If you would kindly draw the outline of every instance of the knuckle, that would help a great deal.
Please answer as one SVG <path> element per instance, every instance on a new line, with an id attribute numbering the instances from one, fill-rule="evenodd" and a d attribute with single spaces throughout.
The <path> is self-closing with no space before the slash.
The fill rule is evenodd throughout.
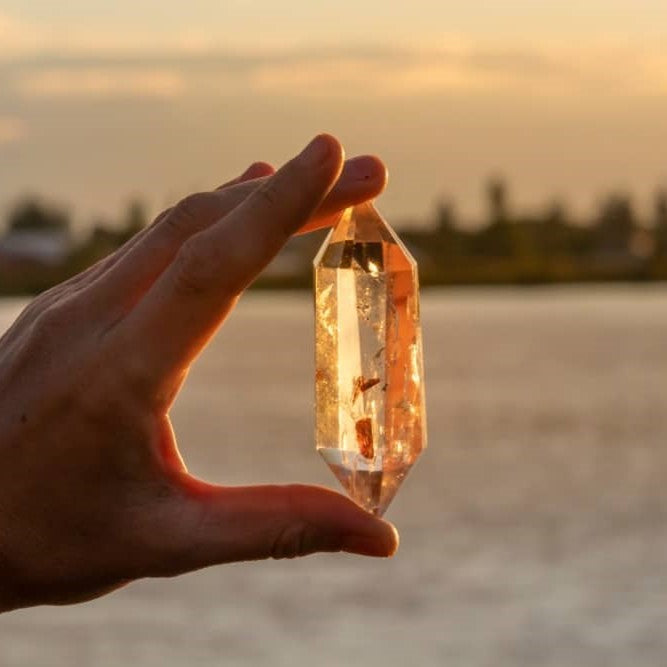
<path id="1" fill-rule="evenodd" d="M 258 209 L 274 218 L 272 228 L 275 234 L 275 241 L 283 243 L 289 239 L 294 231 L 294 223 L 302 217 L 308 208 L 308 181 L 297 165 L 293 163 L 287 163 L 282 170 L 264 182 L 256 191 L 259 201 Z"/>
<path id="2" fill-rule="evenodd" d="M 163 223 L 165 219 L 173 213 L 175 209 L 175 205 L 164 210 L 156 216 L 147 229 L 153 229 Z"/>
<path id="3" fill-rule="evenodd" d="M 270 554 L 273 559 L 291 559 L 306 555 L 314 551 L 313 545 L 314 541 L 309 534 L 311 532 L 306 524 L 299 523 L 289 524 L 282 529 L 273 540 Z"/>
<path id="4" fill-rule="evenodd" d="M 53 292 L 58 288 L 51 288 L 38 296 L 26 306 L 7 333 L 6 336 L 11 332 L 20 335 L 34 330 L 34 323 L 37 319 L 42 311 L 48 306 L 49 301 L 53 299 Z"/>
<path id="5" fill-rule="evenodd" d="M 37 314 L 33 322 L 33 331 L 36 337 L 43 340 L 52 340 L 56 343 L 58 338 L 73 320 L 75 316 L 75 310 L 70 304 L 59 302 L 55 302 L 47 306 Z"/>
<path id="6" fill-rule="evenodd" d="M 220 268 L 221 260 L 216 244 L 208 242 L 199 236 L 193 236 L 181 246 L 174 262 L 174 277 L 175 289 L 180 293 L 187 295 L 195 295 L 207 291 L 214 282 Z"/>
<path id="7" fill-rule="evenodd" d="M 219 214 L 218 198 L 213 193 L 205 192 L 201 192 L 188 195 L 184 198 L 169 212 L 164 216 L 163 224 L 179 232 L 194 228 L 198 228 L 203 225 L 212 222 Z"/>
<path id="8" fill-rule="evenodd" d="M 330 550 L 327 544 L 328 540 L 319 528 L 308 521 L 303 512 L 303 500 L 308 491 L 308 487 L 296 484 L 279 487 L 280 494 L 278 503 L 288 519 L 283 527 L 278 531 L 271 544 L 270 556 L 275 559 L 291 559 L 311 554 L 322 549 Z"/>
<path id="9" fill-rule="evenodd" d="M 270 208 L 275 208 L 280 204 L 281 198 L 281 190 L 275 179 L 268 179 L 257 191 L 257 195 L 265 205 L 266 205 Z"/>

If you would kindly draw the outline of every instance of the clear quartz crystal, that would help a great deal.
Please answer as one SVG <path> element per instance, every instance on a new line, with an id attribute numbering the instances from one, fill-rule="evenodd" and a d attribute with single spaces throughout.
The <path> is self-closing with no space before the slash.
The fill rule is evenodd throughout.
<path id="1" fill-rule="evenodd" d="M 384 513 L 410 469 L 426 445 L 424 387 L 417 265 L 405 247 L 370 202 L 347 210 L 327 238 L 314 261 L 315 281 L 316 355 L 316 441 L 317 449 L 352 499 L 368 511 L 380 516 Z"/>

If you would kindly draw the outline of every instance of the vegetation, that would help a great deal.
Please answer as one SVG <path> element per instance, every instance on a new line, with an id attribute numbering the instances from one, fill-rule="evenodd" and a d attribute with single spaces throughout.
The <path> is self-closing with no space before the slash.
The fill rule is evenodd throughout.
<path id="1" fill-rule="evenodd" d="M 418 260 L 422 282 L 426 284 L 529 284 L 598 281 L 646 281 L 667 279 L 667 190 L 656 192 L 650 220 L 638 220 L 630 195 L 616 192 L 605 196 L 592 220 L 574 221 L 563 204 L 555 201 L 542 212 L 526 216 L 515 216 L 510 208 L 507 187 L 501 179 L 489 182 L 486 191 L 487 211 L 485 224 L 473 226 L 460 222 L 452 202 L 443 201 L 436 207 L 432 219 L 427 221 L 407 220 L 398 223 L 402 238 Z M 36 293 L 75 274 L 118 248 L 148 223 L 145 207 L 138 201 L 131 202 L 118 221 L 95 221 L 85 239 L 73 240 L 69 213 L 34 198 L 27 198 L 18 204 L 8 215 L 4 237 L 0 238 L 0 294 Z M 311 285 L 311 261 L 322 238 L 322 234 L 295 238 L 283 252 L 280 270 L 268 271 L 257 284 L 263 287 L 299 287 Z M 12 258 L 7 239 L 25 232 L 34 234 L 57 235 L 66 241 L 67 251 L 57 263 L 45 263 L 32 258 Z"/>
<path id="2" fill-rule="evenodd" d="M 493 181 L 487 188 L 488 211 L 486 224 L 474 229 L 458 223 L 451 203 L 440 204 L 430 227 L 423 231 L 404 231 L 401 236 L 419 259 L 422 281 L 429 284 L 531 284 L 567 282 L 667 280 L 667 190 L 656 193 L 651 220 L 638 220 L 630 196 L 622 193 L 612 193 L 603 199 L 594 218 L 584 222 L 571 220 L 564 205 L 555 201 L 541 213 L 527 216 L 515 216 L 509 211 L 507 189 L 502 181 Z"/>

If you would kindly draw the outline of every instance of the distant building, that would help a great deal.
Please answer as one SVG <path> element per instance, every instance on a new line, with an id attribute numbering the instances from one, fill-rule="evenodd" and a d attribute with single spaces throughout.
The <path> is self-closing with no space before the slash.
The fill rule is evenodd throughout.
<path id="1" fill-rule="evenodd" d="M 37 293 L 63 279 L 63 270 L 73 248 L 72 239 L 67 229 L 45 229 L 11 229 L 4 237 L 0 238 L 0 293 Z"/>
<path id="2" fill-rule="evenodd" d="M 0 241 L 0 264 L 10 264 L 21 263 L 34 264 L 52 267 L 57 266 L 63 263 L 72 249 L 72 243 L 70 233 L 65 229 L 21 229 L 9 231 Z"/>

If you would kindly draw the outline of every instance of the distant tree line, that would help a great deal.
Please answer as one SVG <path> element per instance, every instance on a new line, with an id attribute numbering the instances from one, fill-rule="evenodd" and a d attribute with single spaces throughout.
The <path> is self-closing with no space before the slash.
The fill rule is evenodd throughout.
<path id="1" fill-rule="evenodd" d="M 571 218 L 564 204 L 555 201 L 542 212 L 525 215 L 515 215 L 508 204 L 508 191 L 505 182 L 497 178 L 488 184 L 486 193 L 487 205 L 486 223 L 473 228 L 459 223 L 453 203 L 443 202 L 438 205 L 433 219 L 427 227 L 407 226 L 402 236 L 419 260 L 423 282 L 434 284 L 511 284 L 598 281 L 618 281 L 667 280 L 667 190 L 660 190 L 655 195 L 650 220 L 639 220 L 630 196 L 619 192 L 608 194 L 602 201 L 592 219 L 577 222 Z"/>
<path id="2" fill-rule="evenodd" d="M 72 228 L 72 220 L 69 212 L 61 207 L 48 203 L 37 197 L 31 196 L 20 201 L 9 213 L 6 221 L 4 235 L 0 235 L 0 294 L 36 294 L 80 272 L 119 248 L 147 224 L 146 207 L 138 200 L 131 201 L 117 221 L 99 219 L 92 221 L 84 238 L 75 238 Z M 60 244 L 62 251 L 56 261 L 46 261 L 39 253 L 39 239 L 55 241 Z M 20 237 L 23 242 L 19 251 L 11 241 Z"/>
<path id="3" fill-rule="evenodd" d="M 440 201 L 430 220 L 405 220 L 395 226 L 419 262 L 421 279 L 424 284 L 529 284 L 598 281 L 636 281 L 667 280 L 667 189 L 656 192 L 649 220 L 639 220 L 629 194 L 615 192 L 607 195 L 589 221 L 573 220 L 564 204 L 555 201 L 541 212 L 528 215 L 516 215 L 509 204 L 508 188 L 502 179 L 493 179 L 486 185 L 486 220 L 479 225 L 462 224 L 451 201 Z M 148 223 L 146 208 L 139 200 L 131 201 L 118 220 L 98 220 L 92 222 L 83 238 L 74 239 L 69 212 L 30 196 L 18 203 L 9 213 L 0 242 L 0 294 L 36 293 L 79 272 L 123 245 Z M 282 264 L 289 267 L 278 275 L 269 270 L 257 284 L 266 287 L 296 287 L 309 285 L 311 280 L 311 261 L 322 238 L 322 234 L 295 238 L 285 250 Z M 40 262 L 38 258 L 12 257 L 10 239 L 22 235 L 66 238 L 66 251 L 58 262 Z"/>

